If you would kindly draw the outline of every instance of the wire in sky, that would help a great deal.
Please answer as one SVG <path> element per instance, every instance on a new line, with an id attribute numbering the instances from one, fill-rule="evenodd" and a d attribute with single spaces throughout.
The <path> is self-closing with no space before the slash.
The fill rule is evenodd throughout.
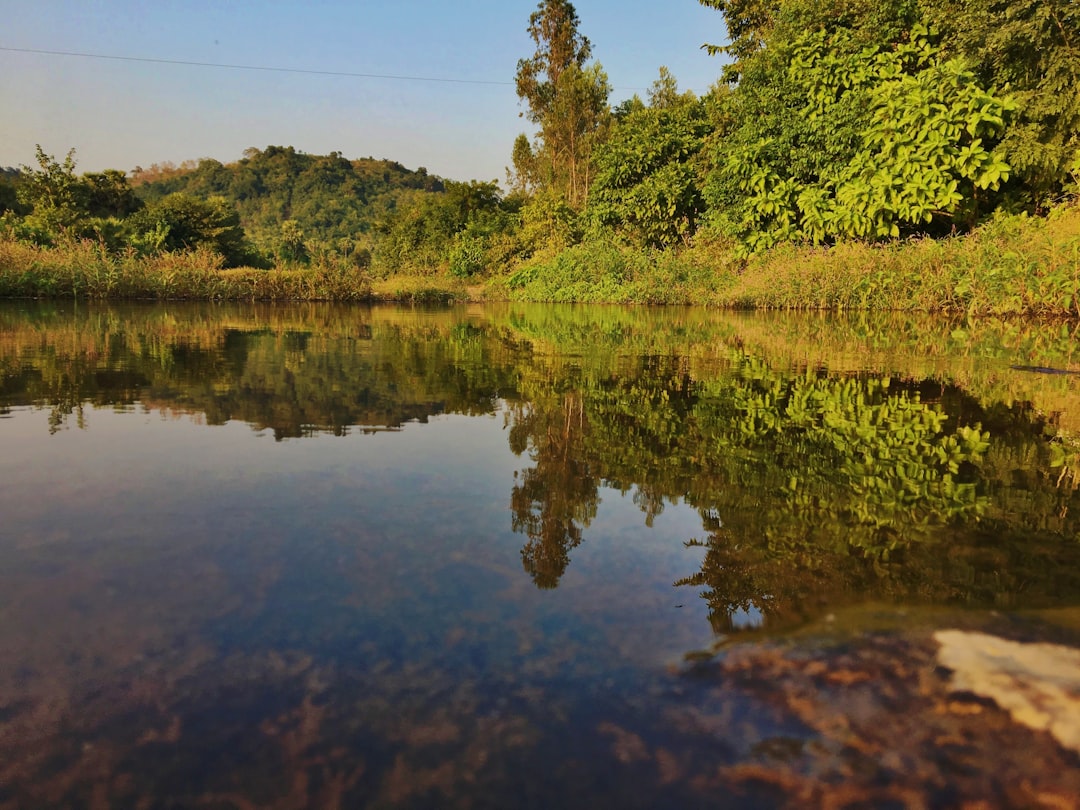
<path id="1" fill-rule="evenodd" d="M 287 73 L 313 75 L 405 81 L 448 83 L 479 85 L 513 86 L 514 82 L 486 80 L 352 72 L 221 63 L 145 57 L 126 56 L 78 52 L 0 46 L 0 51 L 45 55 L 145 63 L 215 68 L 225 69 Z"/>
<path id="2" fill-rule="evenodd" d="M 215 68 L 220 69 L 241 70 L 341 77 L 404 81 L 497 86 L 514 86 L 516 82 L 489 80 L 369 73 L 237 64 L 103 54 L 69 51 L 24 48 L 0 46 L 0 51 L 31 54 L 144 63 Z M 611 89 L 626 91 L 639 91 L 644 88 L 632 87 L 616 87 Z"/>

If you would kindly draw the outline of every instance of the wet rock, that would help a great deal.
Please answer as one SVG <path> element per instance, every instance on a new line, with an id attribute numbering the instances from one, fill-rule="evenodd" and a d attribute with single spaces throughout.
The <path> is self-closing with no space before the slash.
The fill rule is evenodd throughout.
<path id="1" fill-rule="evenodd" d="M 1013 720 L 1034 729 L 1047 731 L 1062 745 L 1080 753 L 1080 650 L 1049 643 L 1019 643 L 983 633 L 946 630 L 933 634 L 939 645 L 938 662 L 953 672 L 950 685 L 954 691 L 964 691 L 992 700 L 1011 715 Z"/>

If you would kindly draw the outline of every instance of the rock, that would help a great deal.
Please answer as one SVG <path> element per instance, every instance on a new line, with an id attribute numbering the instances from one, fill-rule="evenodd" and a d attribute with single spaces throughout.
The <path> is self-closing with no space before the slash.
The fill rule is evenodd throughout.
<path id="1" fill-rule="evenodd" d="M 1048 731 L 1062 745 L 1080 754 L 1080 650 L 1048 643 L 1020 643 L 981 633 L 945 630 L 934 633 L 934 638 L 939 643 L 938 662 L 953 672 L 950 685 L 952 691 L 966 691 L 991 700 L 1010 713 L 1013 720 L 1035 729 Z"/>

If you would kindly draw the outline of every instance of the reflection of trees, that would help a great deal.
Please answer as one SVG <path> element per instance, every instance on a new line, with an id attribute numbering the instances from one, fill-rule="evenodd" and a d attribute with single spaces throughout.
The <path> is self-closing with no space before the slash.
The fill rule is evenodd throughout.
<path id="1" fill-rule="evenodd" d="M 599 500 L 597 482 L 583 453 L 583 446 L 589 432 L 581 393 L 565 393 L 558 407 L 547 409 L 521 404 L 515 405 L 510 436 L 511 449 L 519 454 L 530 448 L 535 466 L 520 473 L 511 495 L 513 530 L 528 535 L 528 540 L 521 552 L 524 567 L 539 588 L 555 588 L 569 563 L 569 551 L 580 544 L 583 530 L 596 514 Z"/>
<path id="2" fill-rule="evenodd" d="M 1077 495 L 1057 490 L 1045 467 L 1054 456 L 1043 435 L 1043 424 L 1022 406 L 990 413 L 957 388 L 882 376 L 778 371 L 759 359 L 733 350 L 727 364 L 711 377 L 695 379 L 679 356 L 624 358 L 614 371 L 573 366 L 559 372 L 530 370 L 522 375 L 529 402 L 512 410 L 511 448 L 519 454 L 529 448 L 533 467 L 523 472 L 513 491 L 514 528 L 530 537 L 522 551 L 526 568 L 540 587 L 555 587 L 596 508 L 596 481 L 632 494 L 648 524 L 669 502 L 682 501 L 698 509 L 707 535 L 691 543 L 705 548 L 700 570 L 675 584 L 700 589 L 717 632 L 731 632 L 757 613 L 768 625 L 789 624 L 837 603 L 870 598 L 990 604 L 1020 592 L 1052 559 L 1051 545 L 1076 532 L 1075 519 L 1062 519 Z M 1024 545 L 1030 524 L 1047 527 L 1049 545 Z M 999 507 L 1019 498 L 1041 516 L 1004 513 Z M 1030 469 L 1020 496 L 1011 487 L 1020 468 Z M 1052 587 L 1076 590 L 1075 576 Z"/>
<path id="3" fill-rule="evenodd" d="M 306 317 L 291 319 L 284 308 L 264 313 L 175 308 L 134 308 L 123 314 L 109 308 L 43 313 L 39 318 L 12 318 L 0 328 L 0 403 L 49 407 L 54 430 L 88 403 L 98 406 L 141 404 L 166 411 L 201 414 L 209 425 L 240 419 L 259 429 L 270 429 L 278 439 L 327 432 L 342 436 L 354 425 L 392 427 L 440 413 L 491 413 L 497 408 L 497 393 L 514 391 L 509 372 L 513 364 L 500 356 L 517 352 L 517 346 L 483 327 L 462 322 L 450 312 L 410 315 L 388 310 L 374 317 L 371 311 L 353 307 L 333 324 Z"/>
<path id="4" fill-rule="evenodd" d="M 67 313 L 43 306 L 20 314 L 0 309 L 0 407 L 28 404 L 49 408 L 55 429 L 86 405 L 122 407 L 135 403 L 203 416 L 210 425 L 239 419 L 283 437 L 346 432 L 354 425 L 392 426 L 438 413 L 490 414 L 507 403 L 511 450 L 530 459 L 512 485 L 512 527 L 527 537 L 521 556 L 526 570 L 539 587 L 555 588 L 597 511 L 600 485 L 631 494 L 648 524 L 671 502 L 687 503 L 703 515 L 705 557 L 700 570 L 680 583 L 702 589 L 718 629 L 728 628 L 739 611 L 760 610 L 768 622 L 794 619 L 831 599 L 877 596 L 986 603 L 1028 587 L 1011 572 L 1028 571 L 1030 582 L 1047 583 L 1045 570 L 1062 572 L 1054 586 L 1058 595 L 1077 590 L 1069 568 L 1053 561 L 1053 543 L 1080 538 L 1080 500 L 1065 431 L 1020 398 L 977 397 L 935 376 L 826 373 L 812 365 L 796 372 L 765 349 L 749 353 L 729 324 L 684 323 L 647 310 L 638 325 L 620 310 L 537 310 L 550 319 L 536 324 L 515 310 L 474 312 L 389 309 L 89 308 Z M 1057 378 L 1042 382 L 1044 401 L 1068 406 L 1076 396 Z"/>

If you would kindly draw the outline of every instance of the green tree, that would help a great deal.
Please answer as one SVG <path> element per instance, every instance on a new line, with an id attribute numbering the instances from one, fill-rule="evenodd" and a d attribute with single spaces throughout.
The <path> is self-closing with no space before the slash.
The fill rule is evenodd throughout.
<path id="1" fill-rule="evenodd" d="M 18 188 L 22 175 L 18 169 L 0 167 L 0 216 L 10 211 L 14 215 L 24 215 L 28 210 L 19 200 Z"/>
<path id="2" fill-rule="evenodd" d="M 513 227 L 511 210 L 504 205 L 497 183 L 474 181 L 466 183 L 445 181 L 443 193 L 417 195 L 410 204 L 399 205 L 380 225 L 374 258 L 375 267 L 384 272 L 429 272 L 448 265 L 457 275 L 466 276 L 481 271 L 486 263 L 484 256 L 489 238 Z"/>
<path id="3" fill-rule="evenodd" d="M 223 257 L 227 265 L 235 266 L 258 261 L 246 241 L 237 213 L 223 197 L 213 197 L 206 201 L 181 193 L 175 193 L 150 204 L 131 217 L 130 223 L 136 243 L 150 250 L 173 251 L 194 249 L 203 245 L 211 247 Z"/>
<path id="4" fill-rule="evenodd" d="M 592 177 L 590 161 L 593 149 L 610 116 L 607 102 L 610 91 L 607 77 L 598 63 L 587 64 L 591 54 L 591 43 L 578 30 L 579 19 L 573 4 L 564 0 L 543 0 L 530 18 L 528 31 L 537 47 L 533 57 L 519 61 L 516 76 L 517 95 L 527 104 L 526 118 L 540 127 L 533 174 L 526 169 L 531 161 L 522 146 L 515 144 L 515 170 L 525 168 L 525 177 L 535 176 L 537 184 L 555 187 L 573 209 L 585 206 Z"/>
<path id="5" fill-rule="evenodd" d="M 281 223 L 280 240 L 277 255 L 279 261 L 290 263 L 299 263 L 306 262 L 310 256 L 304 241 L 304 233 L 297 220 L 287 220 Z"/>
<path id="6" fill-rule="evenodd" d="M 771 26 L 775 4 L 760 0 L 699 0 L 701 5 L 719 10 L 723 13 L 728 33 L 728 44 L 724 46 L 709 45 L 703 46 L 713 54 L 724 53 L 734 57 L 734 63 L 727 75 L 730 80 L 737 81 L 739 65 L 761 49 Z"/>
<path id="7" fill-rule="evenodd" d="M 93 217 L 122 219 L 140 209 L 143 204 L 133 191 L 124 172 L 112 169 L 99 173 L 85 173 L 81 181 L 86 185 L 87 203 L 87 213 Z"/>
<path id="8" fill-rule="evenodd" d="M 704 104 L 691 93 L 679 94 L 675 79 L 662 67 L 660 77 L 649 93 L 650 106 L 633 109 L 617 119 L 607 140 L 596 150 L 596 176 L 588 210 L 596 226 L 621 231 L 639 244 L 665 248 L 688 240 L 694 233 L 703 211 L 701 153 L 711 127 Z"/>
<path id="9" fill-rule="evenodd" d="M 945 54 L 966 58 L 985 86 L 1008 87 L 1018 106 L 1017 114 L 1002 140 L 1002 146 L 1023 185 L 1029 203 L 1040 209 L 1056 198 L 1070 181 L 1069 166 L 1080 154 L 1080 6 L 1073 0 L 920 0 L 923 15 L 942 33 L 942 47 Z"/>
<path id="10" fill-rule="evenodd" d="M 88 189 L 75 174 L 75 149 L 70 149 L 62 163 L 44 152 L 40 145 L 36 145 L 36 168 L 25 166 L 21 167 L 24 179 L 19 188 L 19 200 L 32 210 L 27 217 L 28 225 L 46 234 L 59 235 L 68 231 L 81 219 L 87 215 Z"/>
<path id="11" fill-rule="evenodd" d="M 842 238 L 891 238 L 906 232 L 942 232 L 971 226 L 1003 201 L 998 191 L 1011 172 L 1000 142 L 1014 108 L 1012 100 L 987 90 L 961 61 L 945 59 L 930 29 L 917 22 L 895 39 L 905 17 L 892 21 L 849 14 L 827 16 L 810 28 L 807 6 L 790 2 L 774 21 L 769 46 L 742 61 L 740 82 L 729 100 L 736 124 L 731 134 L 718 143 L 706 193 L 715 225 L 754 252 L 786 240 L 821 242 Z"/>

